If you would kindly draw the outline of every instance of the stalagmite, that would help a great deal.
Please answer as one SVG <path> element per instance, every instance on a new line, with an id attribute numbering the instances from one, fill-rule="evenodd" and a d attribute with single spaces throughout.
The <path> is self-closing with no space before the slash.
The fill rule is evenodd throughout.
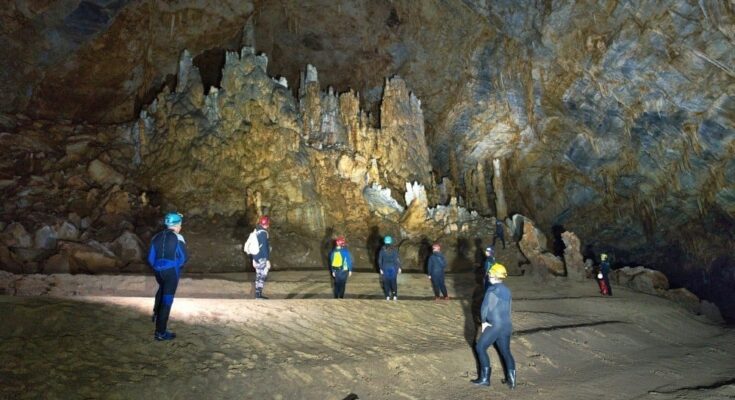
<path id="1" fill-rule="evenodd" d="M 504 220 L 507 216 L 507 205 L 505 199 L 502 177 L 501 164 L 501 159 L 493 159 L 493 167 L 494 171 L 493 180 L 493 185 L 496 196 L 495 200 L 496 208 L 496 217 L 501 220 Z"/>

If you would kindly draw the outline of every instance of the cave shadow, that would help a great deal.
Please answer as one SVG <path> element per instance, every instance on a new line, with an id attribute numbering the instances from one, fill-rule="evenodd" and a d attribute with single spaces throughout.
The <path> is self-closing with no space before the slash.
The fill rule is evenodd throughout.
<path id="1" fill-rule="evenodd" d="M 383 288 L 383 277 L 380 273 L 378 262 L 378 257 L 382 244 L 383 238 L 378 227 L 374 225 L 369 228 L 369 233 L 366 239 L 365 248 L 367 252 L 370 263 L 374 272 L 378 274 L 378 284 L 380 293 L 384 293 Z"/>
<path id="2" fill-rule="evenodd" d="M 422 236 L 421 240 L 419 244 L 418 255 L 418 262 L 421 267 L 424 274 L 428 275 L 428 260 L 432 253 L 432 243 L 426 236 Z"/>
<path id="3" fill-rule="evenodd" d="M 566 230 L 563 225 L 556 224 L 552 226 L 552 236 L 553 240 L 552 247 L 552 251 L 554 255 L 563 259 L 565 247 L 566 247 L 562 239 L 562 235 Z"/>
<path id="4" fill-rule="evenodd" d="M 456 257 L 451 264 L 450 270 L 454 272 L 471 272 L 471 282 L 462 281 L 461 275 L 456 275 L 453 280 L 455 296 L 459 299 L 464 317 L 463 336 L 475 359 L 476 368 L 479 372 L 479 361 L 475 351 L 476 335 L 478 331 L 480 315 L 480 310 L 484 295 L 484 271 L 482 267 L 484 256 L 482 238 L 478 237 L 471 242 L 466 238 L 458 238 L 455 244 Z"/>
<path id="5" fill-rule="evenodd" d="M 334 227 L 328 226 L 325 230 L 324 234 L 321 239 L 320 244 L 320 259 L 324 267 L 329 279 L 332 290 L 334 293 L 334 278 L 332 277 L 331 270 L 329 263 L 329 256 L 334 246 L 334 242 L 333 238 L 335 233 Z"/>

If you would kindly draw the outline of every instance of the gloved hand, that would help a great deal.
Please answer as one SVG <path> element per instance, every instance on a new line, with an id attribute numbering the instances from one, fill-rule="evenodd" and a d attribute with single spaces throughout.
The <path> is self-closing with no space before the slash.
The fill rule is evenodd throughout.
<path id="1" fill-rule="evenodd" d="M 484 332 L 485 329 L 491 326 L 492 326 L 492 325 L 486 322 L 483 322 L 481 326 L 481 332 Z"/>
<path id="2" fill-rule="evenodd" d="M 351 277 L 352 273 L 352 271 L 349 271 L 348 273 L 348 277 Z"/>
<path id="3" fill-rule="evenodd" d="M 334 278 L 336 278 L 336 276 L 335 272 L 332 272 L 333 279 Z"/>
<path id="4" fill-rule="evenodd" d="M 603 279 L 603 275 L 602 273 L 598 273 L 597 275 L 597 279 Z"/>

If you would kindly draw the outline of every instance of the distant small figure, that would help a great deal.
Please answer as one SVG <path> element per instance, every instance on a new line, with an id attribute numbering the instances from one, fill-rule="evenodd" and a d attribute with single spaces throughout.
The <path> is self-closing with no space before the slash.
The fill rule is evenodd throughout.
<path id="1" fill-rule="evenodd" d="M 397 301 L 397 277 L 400 272 L 401 274 L 401 265 L 397 248 L 393 244 L 393 238 L 390 236 L 386 236 L 383 241 L 384 244 L 379 253 L 378 258 L 378 264 L 380 271 L 380 273 L 383 277 L 383 287 L 386 300 L 390 300 L 392 295 L 393 301 Z"/>
<path id="2" fill-rule="evenodd" d="M 261 216 L 255 229 L 246 242 L 244 246 L 244 251 L 252 257 L 252 264 L 256 272 L 255 285 L 255 299 L 268 299 L 263 294 L 264 285 L 269 271 L 271 267 L 270 258 L 270 253 L 271 249 L 269 243 L 269 236 L 268 229 L 270 225 L 270 220 L 269 216 Z"/>
<path id="3" fill-rule="evenodd" d="M 440 300 L 440 294 L 444 300 L 449 300 L 445 283 L 445 275 L 446 261 L 444 256 L 441 252 L 441 245 L 435 242 L 432 246 L 432 253 L 429 258 L 427 267 L 428 277 L 431 281 L 433 290 L 435 295 L 435 300 Z"/>
<path id="4" fill-rule="evenodd" d="M 479 377 L 471 382 L 478 385 L 490 386 L 490 359 L 487 353 L 488 348 L 495 343 L 498 351 L 503 360 L 506 370 L 506 382 L 511 389 L 516 388 L 516 377 L 515 362 L 510 350 L 510 341 L 512 333 L 511 311 L 512 307 L 511 290 L 502 282 L 507 276 L 507 271 L 503 265 L 495 263 L 490 270 L 489 274 L 491 285 L 486 292 L 481 308 L 481 337 L 477 340 L 475 348 L 480 366 Z"/>
<path id="5" fill-rule="evenodd" d="M 332 276 L 334 279 L 334 298 L 344 298 L 347 279 L 352 275 L 352 258 L 350 253 L 346 246 L 346 240 L 344 236 L 338 236 L 335 240 L 335 247 L 331 252 L 329 256 L 330 267 Z"/>
<path id="6" fill-rule="evenodd" d="M 155 298 L 152 320 L 156 325 L 154 339 L 160 341 L 172 340 L 176 337 L 175 333 L 167 331 L 167 324 L 174 299 L 179 280 L 181 269 L 188 259 L 185 239 L 180 233 L 182 228 L 183 216 L 176 212 L 165 214 L 164 221 L 166 229 L 158 233 L 152 238 L 148 256 L 148 263 L 154 271 L 156 280 L 159 286 Z"/>
<path id="7" fill-rule="evenodd" d="M 484 285 L 485 291 L 490 286 L 489 275 L 490 269 L 496 262 L 494 254 L 494 248 L 491 246 L 487 246 L 485 249 L 485 260 L 483 266 L 484 275 L 483 282 L 484 280 Z"/>
<path id="8" fill-rule="evenodd" d="M 505 249 L 506 248 L 504 236 L 504 229 L 503 224 L 501 221 L 496 219 L 495 232 L 492 245 L 495 246 L 496 240 L 500 239 L 503 245 L 503 249 Z"/>
<path id="9" fill-rule="evenodd" d="M 603 295 L 612 296 L 612 292 L 609 280 L 609 274 L 611 269 L 607 254 L 603 252 L 600 256 L 601 264 L 600 262 L 599 270 L 596 277 L 597 279 L 601 294 Z"/>

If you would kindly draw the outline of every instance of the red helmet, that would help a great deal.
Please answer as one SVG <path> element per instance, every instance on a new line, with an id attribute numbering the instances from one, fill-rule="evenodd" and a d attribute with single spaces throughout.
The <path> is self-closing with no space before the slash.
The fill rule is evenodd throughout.
<path id="1" fill-rule="evenodd" d="M 344 247 L 346 244 L 346 240 L 344 236 L 338 236 L 335 240 L 335 244 L 340 247 Z"/>
<path id="2" fill-rule="evenodd" d="M 266 228 L 269 227 L 270 223 L 270 218 L 267 216 L 261 216 L 258 221 L 258 224 Z"/>
<path id="3" fill-rule="evenodd" d="M 439 251 L 441 250 L 441 246 L 440 243 L 434 243 L 432 246 L 432 250 L 435 251 Z"/>

